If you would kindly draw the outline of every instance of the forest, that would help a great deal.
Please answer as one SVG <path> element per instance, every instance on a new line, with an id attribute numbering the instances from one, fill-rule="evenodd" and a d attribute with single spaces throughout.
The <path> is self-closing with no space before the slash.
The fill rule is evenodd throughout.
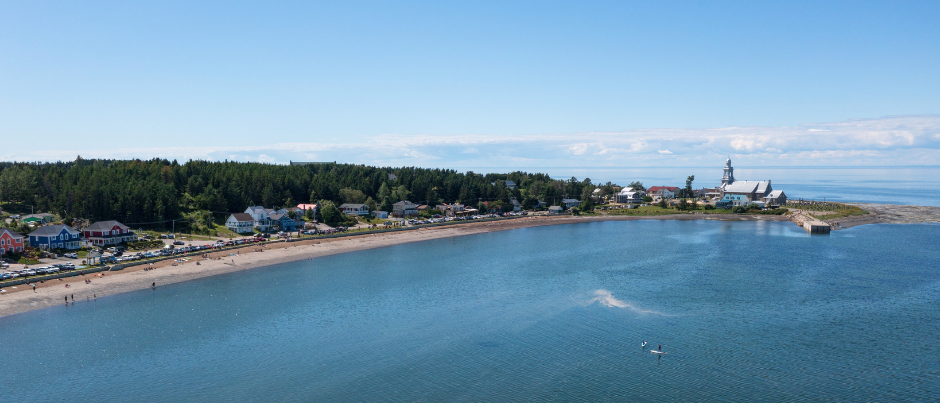
<path id="1" fill-rule="evenodd" d="M 300 165 L 281 165 L 264 163 L 192 161 L 181 163 L 164 159 L 140 160 L 103 160 L 78 158 L 74 161 L 50 163 L 22 163 L 0 162 L 0 205 L 7 211 L 29 211 L 54 213 L 67 223 L 77 218 L 92 221 L 114 219 L 133 227 L 162 228 L 173 220 L 206 226 L 208 219 L 219 224 L 231 213 L 244 211 L 248 206 L 261 205 L 269 208 L 294 206 L 300 203 L 364 203 L 374 209 L 390 211 L 392 203 L 404 200 L 430 205 L 459 202 L 486 210 L 504 209 L 513 197 L 527 208 L 532 208 L 541 200 L 552 206 L 566 197 L 589 202 L 591 192 L 596 188 L 590 179 L 553 179 L 542 173 L 513 172 L 504 174 L 482 174 L 444 169 L 375 167 L 351 164 L 323 163 Z M 508 179 L 518 185 L 513 189 L 505 185 Z M 609 183 L 601 188 L 609 194 L 611 187 Z"/>

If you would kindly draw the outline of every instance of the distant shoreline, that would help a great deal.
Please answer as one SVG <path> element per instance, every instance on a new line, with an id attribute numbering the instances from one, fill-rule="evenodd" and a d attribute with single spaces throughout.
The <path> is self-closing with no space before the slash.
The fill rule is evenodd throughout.
<path id="1" fill-rule="evenodd" d="M 46 282 L 37 286 L 35 292 L 28 286 L 7 287 L 0 297 L 0 317 L 48 307 L 65 307 L 64 297 L 69 296 L 68 303 L 81 303 L 94 298 L 150 288 L 153 283 L 160 286 L 240 271 L 258 269 L 281 263 L 421 241 L 539 226 L 609 221 L 664 220 L 770 221 L 789 221 L 789 217 L 771 215 L 704 214 L 674 214 L 657 216 L 533 216 L 504 221 L 472 222 L 440 227 L 428 227 L 405 231 L 386 233 L 367 233 L 338 238 L 314 239 L 291 242 L 271 242 L 263 246 L 249 245 L 240 249 L 209 253 L 210 259 L 191 257 L 189 261 L 173 266 L 174 260 L 167 260 L 148 265 L 135 266 L 114 272 L 104 272 L 104 276 L 91 274 Z M 849 217 L 837 220 L 845 228 L 858 225 L 883 222 L 885 214 L 875 212 L 869 216 Z M 940 221 L 940 208 L 935 208 L 936 221 Z M 84 283 L 87 278 L 91 283 Z"/>

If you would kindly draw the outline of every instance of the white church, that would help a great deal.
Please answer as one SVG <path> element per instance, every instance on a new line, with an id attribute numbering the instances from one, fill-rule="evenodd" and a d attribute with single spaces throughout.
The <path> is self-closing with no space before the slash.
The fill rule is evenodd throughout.
<path id="1" fill-rule="evenodd" d="M 779 206 L 785 204 L 787 199 L 783 191 L 779 190 L 773 190 L 771 184 L 771 180 L 761 181 L 739 181 L 735 180 L 730 158 L 727 158 L 721 185 L 716 190 L 720 198 L 715 206 L 744 206 L 753 203 L 763 206 Z"/>

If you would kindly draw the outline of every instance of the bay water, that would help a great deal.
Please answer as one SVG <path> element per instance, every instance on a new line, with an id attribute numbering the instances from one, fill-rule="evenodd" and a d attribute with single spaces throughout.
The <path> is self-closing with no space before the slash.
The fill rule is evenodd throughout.
<path id="1" fill-rule="evenodd" d="M 635 221 L 588 223 L 531 228 L 428 241 L 293 262 L 44 309 L 0 318 L 0 401 L 195 402 L 240 401 L 560 401 L 891 402 L 940 400 L 940 231 L 939 225 L 867 225 L 813 237 L 789 222 Z M 649 353 L 660 345 L 666 356 Z"/>

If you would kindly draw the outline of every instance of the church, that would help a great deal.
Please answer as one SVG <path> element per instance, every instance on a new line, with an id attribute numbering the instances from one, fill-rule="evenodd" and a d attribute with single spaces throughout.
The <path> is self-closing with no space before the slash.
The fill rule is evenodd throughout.
<path id="1" fill-rule="evenodd" d="M 770 180 L 762 181 L 739 181 L 735 180 L 730 158 L 727 158 L 721 185 L 717 189 L 721 199 L 716 204 L 717 207 L 723 207 L 744 206 L 753 203 L 763 206 L 779 206 L 786 203 L 786 195 L 781 191 L 777 191 L 773 190 Z"/>

